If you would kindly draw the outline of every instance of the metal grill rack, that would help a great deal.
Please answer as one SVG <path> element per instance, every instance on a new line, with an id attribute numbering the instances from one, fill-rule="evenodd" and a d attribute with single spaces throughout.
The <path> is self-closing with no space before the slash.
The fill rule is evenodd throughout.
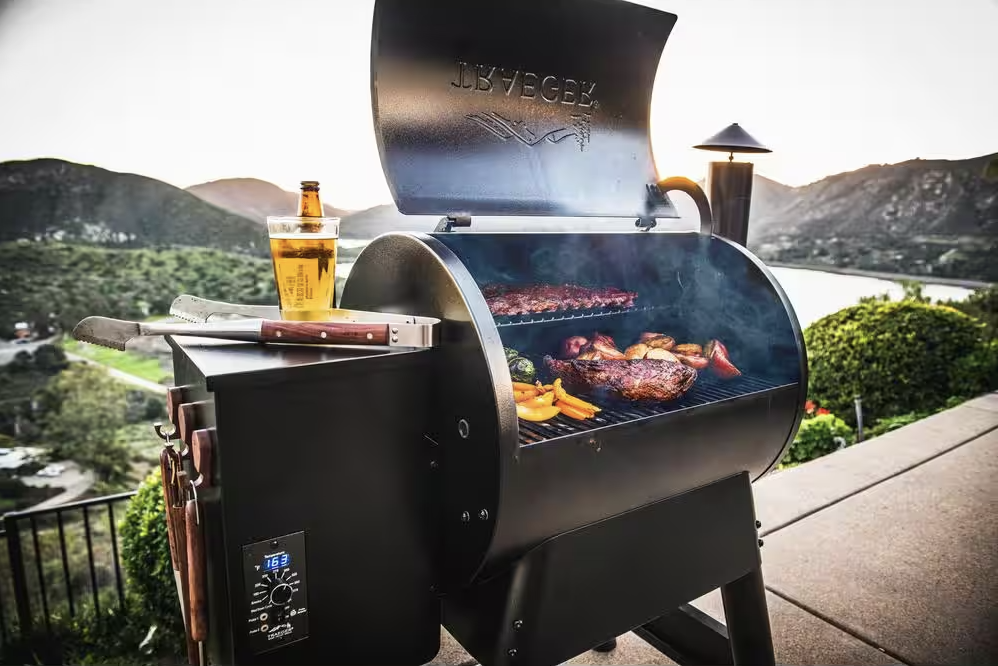
<path id="1" fill-rule="evenodd" d="M 533 313 L 526 315 L 500 315 L 494 316 L 495 325 L 500 328 L 504 327 L 589 319 L 611 316 L 653 311 L 662 309 L 666 306 L 644 306 L 640 307 L 620 308 L 605 308 L 585 310 L 577 310 L 546 313 Z"/>
<path id="2" fill-rule="evenodd" d="M 661 404 L 641 403 L 604 407 L 594 398 L 580 394 L 580 398 L 601 407 L 602 411 L 596 414 L 594 418 L 581 421 L 559 415 L 547 421 L 535 422 L 519 419 L 519 446 L 529 446 L 558 437 L 582 433 L 606 426 L 628 423 L 706 404 L 741 398 L 778 388 L 785 385 L 760 378 L 742 376 L 733 380 L 724 381 L 708 378 L 701 379 L 681 398 Z"/>

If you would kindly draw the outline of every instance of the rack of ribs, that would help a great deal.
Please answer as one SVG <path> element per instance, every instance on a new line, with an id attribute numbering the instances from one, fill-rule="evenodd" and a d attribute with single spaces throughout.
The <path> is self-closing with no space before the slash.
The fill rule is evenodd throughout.
<path id="1" fill-rule="evenodd" d="M 557 285 L 501 285 L 491 284 L 484 287 L 482 291 L 491 312 L 494 316 L 505 315 L 522 315 L 548 312 L 610 308 L 628 308 L 633 306 L 638 293 L 626 291 L 612 287 L 594 288 L 571 284 Z"/>

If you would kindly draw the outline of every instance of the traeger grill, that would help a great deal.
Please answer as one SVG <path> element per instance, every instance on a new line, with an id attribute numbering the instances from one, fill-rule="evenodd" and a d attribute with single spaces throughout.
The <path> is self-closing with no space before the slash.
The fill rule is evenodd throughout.
<path id="1" fill-rule="evenodd" d="M 399 211 L 441 218 L 436 232 L 382 234 L 360 253 L 341 293 L 341 309 L 439 319 L 439 339 L 429 348 L 260 345 L 174 336 L 176 388 L 170 390 L 170 408 L 198 494 L 206 573 L 202 584 L 207 610 L 200 633 L 212 662 L 240 664 L 422 664 L 436 656 L 441 623 L 482 664 L 558 664 L 632 629 L 680 663 L 774 663 L 750 483 L 775 466 L 796 433 L 805 396 L 806 361 L 800 328 L 784 293 L 765 266 L 742 246 L 713 234 L 709 205 L 698 187 L 684 178 L 657 179 L 648 142 L 648 115 L 659 58 L 676 16 L 618 0 L 466 2 L 378 0 L 374 14 L 371 68 L 375 128 L 384 169 Z M 693 196 L 702 214 L 698 229 L 686 232 L 651 232 L 657 218 L 677 217 L 667 193 L 677 188 Z M 272 317 L 271 309 L 189 302 L 177 309 L 193 319 L 223 312 Z M 723 591 L 726 628 L 686 604 L 717 587 Z M 575 232 L 591 217 L 615 220 L 619 231 Z"/>

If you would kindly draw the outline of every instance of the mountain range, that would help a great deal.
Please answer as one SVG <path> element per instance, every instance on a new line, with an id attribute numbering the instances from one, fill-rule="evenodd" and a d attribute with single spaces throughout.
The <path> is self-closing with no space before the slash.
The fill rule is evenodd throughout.
<path id="1" fill-rule="evenodd" d="M 873 165 L 793 188 L 756 174 L 754 181 L 748 247 L 767 261 L 809 265 L 831 265 L 901 273 L 998 281 L 998 183 L 994 171 L 998 153 L 965 160 L 913 160 L 891 165 Z M 116 247 L 201 246 L 266 255 L 266 236 L 262 226 L 267 215 L 294 214 L 297 194 L 255 178 L 224 179 L 196 185 L 183 190 L 153 179 L 55 159 L 0 162 L 0 241 L 53 239 Z M 325 203 L 326 215 L 341 216 L 341 238 L 364 240 L 392 230 L 431 231 L 440 216 L 402 216 L 392 203 L 352 212 Z M 474 228 L 481 230 L 521 228 L 540 231 L 591 230 L 623 230 L 631 227 L 618 219 L 517 218 L 505 219 L 476 218 Z M 681 220 L 660 220 L 658 229 L 692 229 L 697 227 L 695 205 L 683 195 L 673 196 Z"/>
<path id="2" fill-rule="evenodd" d="M 54 159 L 45 159 L 0 162 L 0 241 L 27 240 L 53 240 L 125 248 L 180 246 L 198 246 L 264 255 L 269 251 L 266 234 L 256 222 L 209 204 L 192 194 L 152 178 Z"/>
<path id="3" fill-rule="evenodd" d="M 965 160 L 911 160 L 891 165 L 875 165 L 828 177 L 804 187 L 793 188 L 756 176 L 749 230 L 749 248 L 768 261 L 861 268 L 871 270 L 998 281 L 998 177 L 994 172 L 998 153 Z"/>
<path id="4" fill-rule="evenodd" d="M 286 191 L 269 182 L 253 178 L 233 178 L 213 181 L 196 185 L 186 188 L 187 192 L 219 208 L 265 224 L 267 216 L 294 215 L 298 204 L 298 194 Z M 339 209 L 324 203 L 324 214 L 331 217 L 341 217 L 348 215 L 350 211 Z"/>

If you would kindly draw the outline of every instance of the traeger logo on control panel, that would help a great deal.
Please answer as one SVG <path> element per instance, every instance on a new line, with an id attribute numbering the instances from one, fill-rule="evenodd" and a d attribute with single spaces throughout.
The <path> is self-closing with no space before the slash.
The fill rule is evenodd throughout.
<path id="1" fill-rule="evenodd" d="M 522 120 L 508 118 L 496 112 L 467 114 L 466 118 L 503 141 L 513 139 L 531 148 L 542 143 L 559 143 L 573 136 L 580 151 L 584 151 L 590 140 L 591 114 L 600 107 L 595 95 L 596 82 L 535 73 L 530 71 L 457 61 L 455 77 L 450 83 L 451 87 L 476 93 L 504 95 L 509 98 L 516 97 L 526 100 L 536 100 L 540 103 L 557 104 L 572 107 L 571 124 L 539 134 L 528 128 Z"/>

